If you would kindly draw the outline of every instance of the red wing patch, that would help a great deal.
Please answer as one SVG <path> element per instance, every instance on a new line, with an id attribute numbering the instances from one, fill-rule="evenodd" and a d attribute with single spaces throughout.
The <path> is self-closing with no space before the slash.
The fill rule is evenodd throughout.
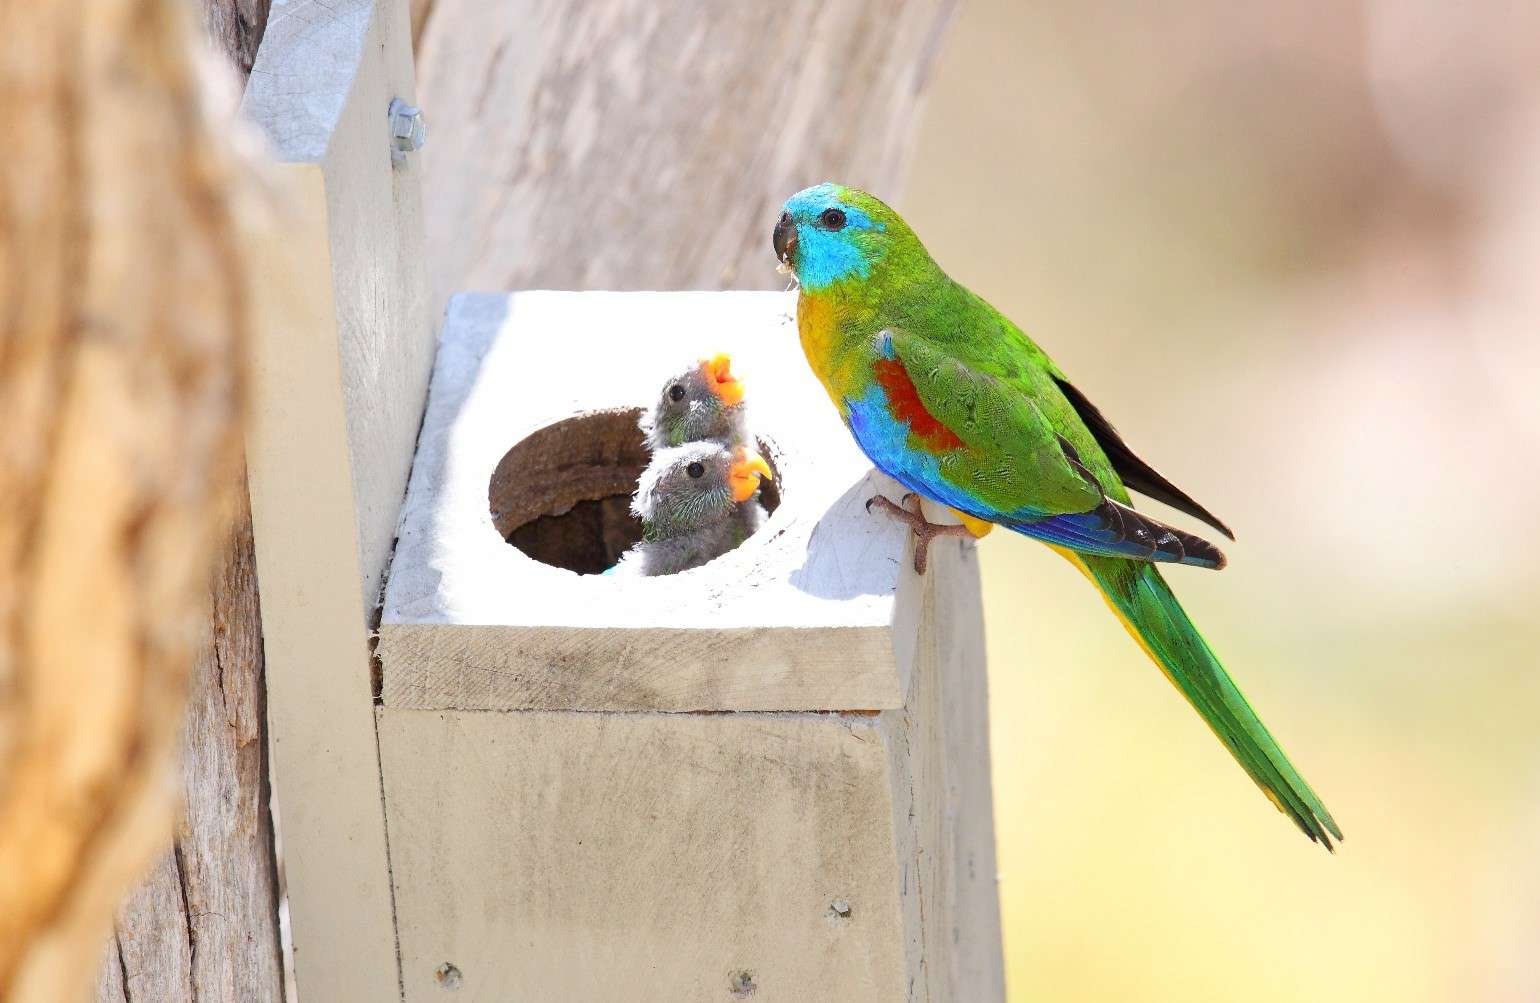
<path id="1" fill-rule="evenodd" d="M 963 441 L 928 410 L 920 398 L 902 363 L 898 360 L 880 359 L 873 365 L 876 380 L 886 393 L 889 412 L 896 420 L 908 426 L 910 432 L 932 450 L 957 449 L 964 445 Z"/>

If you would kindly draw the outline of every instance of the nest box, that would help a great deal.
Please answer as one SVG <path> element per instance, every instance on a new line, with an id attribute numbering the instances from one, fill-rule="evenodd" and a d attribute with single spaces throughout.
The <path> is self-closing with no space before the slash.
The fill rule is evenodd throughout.
<path id="1" fill-rule="evenodd" d="M 409 987 L 448 957 L 465 976 L 497 985 L 534 977 L 549 999 L 599 999 L 655 977 L 669 999 L 723 997 L 734 972 L 798 998 L 898 1000 L 928 954 L 964 952 L 950 937 L 994 908 L 975 559 L 971 545 L 939 540 L 929 575 L 914 575 L 908 527 L 865 509 L 874 493 L 903 494 L 860 455 L 801 356 L 789 293 L 536 293 L 456 296 L 446 315 L 379 626 L 381 753 L 401 948 Z M 751 427 L 777 474 L 765 525 L 738 548 L 689 572 L 653 578 L 598 575 L 640 534 L 627 506 L 647 457 L 636 419 L 685 363 L 723 350 L 747 388 Z M 963 815 L 977 827 L 960 841 L 947 821 Z"/>
<path id="2" fill-rule="evenodd" d="M 274 785 L 299 992 L 304 999 L 540 1001 L 989 1001 L 1003 998 L 991 809 L 982 628 L 975 550 L 951 538 L 935 541 L 927 576 L 914 575 L 907 527 L 865 510 L 868 497 L 902 491 L 869 468 L 800 357 L 790 293 L 473 293 L 454 298 L 440 327 L 429 318 L 421 241 L 419 152 L 400 143 L 399 108 L 414 102 L 405 0 L 289 0 L 270 22 L 243 104 L 299 192 L 283 254 L 258 263 L 263 286 L 254 290 L 252 424 L 248 454 L 264 630 Z M 679 575 L 648 579 L 598 575 L 639 534 L 627 503 L 647 457 L 635 420 L 680 365 L 725 350 L 746 386 L 752 425 L 777 475 L 765 525 L 733 552 Z"/>

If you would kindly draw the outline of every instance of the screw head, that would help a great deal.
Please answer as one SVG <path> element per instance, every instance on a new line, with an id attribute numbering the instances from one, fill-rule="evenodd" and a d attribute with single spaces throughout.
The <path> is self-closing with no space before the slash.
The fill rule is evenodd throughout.
<path id="1" fill-rule="evenodd" d="M 394 98 L 388 108 L 392 147 L 392 159 L 397 163 L 402 163 L 406 153 L 414 152 L 422 148 L 426 141 L 426 127 L 424 118 L 420 108 L 409 104 L 399 98 Z"/>

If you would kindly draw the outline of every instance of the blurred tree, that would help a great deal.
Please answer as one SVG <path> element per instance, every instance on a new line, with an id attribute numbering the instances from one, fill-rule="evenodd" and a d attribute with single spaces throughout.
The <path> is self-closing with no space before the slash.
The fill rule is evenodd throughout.
<path id="1" fill-rule="evenodd" d="M 26 154 L 0 163 L 0 414 L 7 429 L 0 460 L 0 772 L 0 997 L 12 1000 L 70 1000 L 88 990 L 113 907 L 167 836 L 174 805 L 173 772 L 187 668 L 199 635 L 210 558 L 226 524 L 239 457 L 239 363 L 245 323 L 244 287 L 226 159 L 212 137 L 178 2 L 103 0 L 61 5 L 0 0 L 0 116 L 11 135 L 26 137 Z"/>

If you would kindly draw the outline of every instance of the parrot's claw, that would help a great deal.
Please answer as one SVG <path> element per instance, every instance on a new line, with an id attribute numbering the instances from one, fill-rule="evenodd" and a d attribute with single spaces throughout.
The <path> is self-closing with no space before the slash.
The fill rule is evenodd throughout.
<path id="1" fill-rule="evenodd" d="M 869 513 L 875 504 L 891 516 L 909 525 L 915 537 L 914 571 L 920 575 L 925 575 L 928 562 L 928 545 L 937 536 L 972 536 L 967 527 L 960 525 L 947 525 L 931 523 L 924 517 L 920 496 L 912 492 L 904 496 L 901 504 L 896 504 L 883 495 L 876 495 L 867 500 L 866 507 Z"/>

